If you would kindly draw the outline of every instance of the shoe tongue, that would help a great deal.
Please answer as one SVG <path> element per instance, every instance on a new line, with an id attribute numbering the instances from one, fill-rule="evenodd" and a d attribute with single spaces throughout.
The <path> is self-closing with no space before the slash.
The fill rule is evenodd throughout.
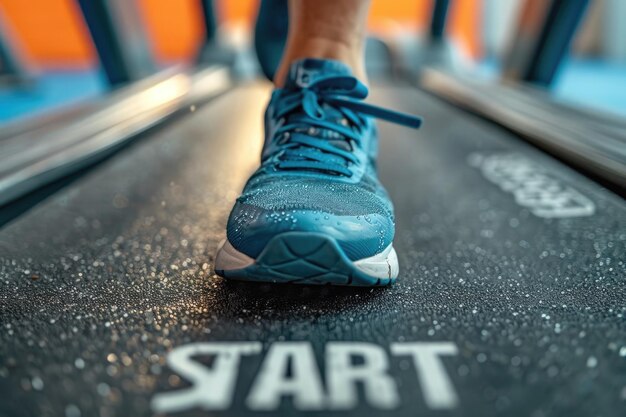
<path id="1" fill-rule="evenodd" d="M 286 89 L 295 88 L 303 88 L 308 86 L 319 78 L 337 75 L 352 75 L 350 68 L 346 65 L 339 61 L 326 59 L 321 59 L 308 58 L 296 61 L 291 66 L 285 84 Z"/>
<path id="2" fill-rule="evenodd" d="M 285 83 L 285 90 L 305 88 L 318 79 L 323 77 L 336 76 L 351 76 L 352 72 L 348 66 L 339 61 L 323 59 L 306 58 L 301 60 L 296 61 L 291 65 L 288 76 Z M 335 146 L 346 151 L 350 151 L 351 147 L 344 137 L 331 130 L 322 128 L 316 129 L 303 129 L 302 132 L 308 135 L 325 139 Z M 339 111 L 327 105 L 323 105 L 325 112 L 325 120 L 339 123 L 343 117 Z"/>

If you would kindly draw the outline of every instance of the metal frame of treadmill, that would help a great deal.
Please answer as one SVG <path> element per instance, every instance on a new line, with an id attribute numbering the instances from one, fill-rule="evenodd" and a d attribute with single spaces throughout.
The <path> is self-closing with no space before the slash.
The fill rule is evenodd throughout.
<path id="1" fill-rule="evenodd" d="M 503 77 L 508 80 L 529 82 L 536 85 L 545 86 L 551 85 L 558 69 L 584 16 L 589 0 L 526 0 L 516 30 L 515 37 L 503 61 Z"/>
<path id="2" fill-rule="evenodd" d="M 431 17 L 431 22 L 429 30 L 429 36 L 431 41 L 439 41 L 443 40 L 448 13 L 450 4 L 450 0 L 435 0 L 433 5 Z"/>
<path id="3" fill-rule="evenodd" d="M 25 68 L 22 57 L 15 43 L 14 35 L 4 18 L 0 9 L 0 84 L 24 84 L 31 80 Z"/>
<path id="4" fill-rule="evenodd" d="M 139 11 L 135 2 L 124 0 L 77 0 L 88 28 L 102 67 L 111 86 L 115 87 L 130 82 L 139 80 L 147 76 L 154 74 L 157 70 L 143 27 Z"/>
<path id="5" fill-rule="evenodd" d="M 136 10 L 124 1 L 80 1 L 80 5 L 88 25 L 103 67 L 112 86 L 118 87 L 105 97 L 89 101 L 45 115 L 12 123 L 3 127 L 3 133 L 0 137 L 0 208 L 38 189 L 100 161 L 148 129 L 164 122 L 173 116 L 183 113 L 220 95 L 235 86 L 232 68 L 234 61 L 230 59 L 219 59 L 226 54 L 213 54 L 210 60 L 195 68 L 174 67 L 142 79 L 137 79 L 152 72 L 154 68 Z M 217 28 L 212 0 L 203 0 L 204 23 L 207 29 L 206 45 L 211 45 Z"/>
<path id="6" fill-rule="evenodd" d="M 197 71 L 168 70 L 149 78 L 119 89 L 104 98 L 68 109 L 42 122 L 26 120 L 9 127 L 10 136 L 0 137 L 0 207 L 34 190 L 88 166 L 104 158 L 134 138 L 140 133 L 182 112 L 189 111 L 190 107 L 206 102 L 231 88 L 233 84 L 229 69 L 223 66 L 213 66 Z M 89 109 L 83 112 L 82 107 Z"/>
<path id="7" fill-rule="evenodd" d="M 533 144 L 601 180 L 623 195 L 626 191 L 626 120 L 613 115 L 573 108 L 550 100 L 548 96 L 532 89 L 519 86 L 490 85 L 432 68 L 423 70 L 417 80 L 419 86 L 423 89 L 477 114 L 519 133 Z"/>
<path id="8" fill-rule="evenodd" d="M 530 142 L 600 181 L 622 195 L 626 195 L 626 120 L 616 115 L 564 105 L 553 100 L 541 90 L 519 84 L 487 84 L 445 69 L 433 66 L 426 66 L 408 77 L 419 87 L 464 109 L 488 119 L 518 133 Z M 571 4 L 566 1 L 554 0 L 540 4 L 534 0 L 527 0 L 527 12 L 533 14 L 531 21 L 521 21 L 518 31 L 523 32 L 531 23 L 537 31 L 532 35 L 532 46 L 526 38 L 518 40 L 511 50 L 522 54 L 522 62 L 510 63 L 506 68 L 522 71 L 516 76 L 505 73 L 505 78 L 514 81 L 523 80 L 549 86 L 581 19 L 588 0 L 572 0 Z M 431 25 L 444 38 L 446 13 L 438 12 L 435 6 Z M 448 5 L 446 0 L 438 3 L 441 9 Z"/>

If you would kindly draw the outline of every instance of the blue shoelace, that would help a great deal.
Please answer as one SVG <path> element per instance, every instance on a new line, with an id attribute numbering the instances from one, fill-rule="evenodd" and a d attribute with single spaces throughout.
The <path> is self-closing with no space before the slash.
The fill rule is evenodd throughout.
<path id="1" fill-rule="evenodd" d="M 365 115 L 413 128 L 419 128 L 422 122 L 421 118 L 368 104 L 361 101 L 367 97 L 368 88 L 353 76 L 330 76 L 316 80 L 308 86 L 300 89 L 286 89 L 281 91 L 274 116 L 276 120 L 287 121 L 275 131 L 278 156 L 277 169 L 290 170 L 314 170 L 336 175 L 352 176 L 352 172 L 347 166 L 359 162 L 353 153 L 333 143 L 338 140 L 353 141 L 356 146 L 360 146 L 366 122 Z M 339 121 L 328 120 L 327 111 L 329 107 L 341 117 Z M 332 138 L 318 136 L 321 131 Z"/>

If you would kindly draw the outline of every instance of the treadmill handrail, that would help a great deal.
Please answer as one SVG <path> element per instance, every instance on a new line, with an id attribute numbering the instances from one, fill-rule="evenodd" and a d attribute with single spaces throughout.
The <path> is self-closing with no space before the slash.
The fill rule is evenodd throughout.
<path id="1" fill-rule="evenodd" d="M 121 89 L 100 100 L 94 111 L 85 114 L 80 111 L 73 112 L 74 117 L 61 122 L 53 117 L 49 131 L 42 125 L 37 125 L 33 131 L 24 131 L 0 141 L 0 206 L 5 204 L 39 187 L 86 166 L 120 146 L 141 132 L 161 122 L 178 111 L 200 102 L 206 101 L 220 94 L 233 85 L 228 68 L 221 66 L 212 66 L 199 71 L 169 70 L 156 76 Z"/>
<path id="2" fill-rule="evenodd" d="M 519 133 L 534 144 L 620 188 L 624 188 L 626 183 L 626 135 L 626 122 L 615 115 L 605 115 L 578 109 L 574 111 L 568 107 L 552 101 L 547 101 L 547 96 L 540 97 L 528 91 L 503 85 L 489 85 L 464 77 L 429 68 L 422 71 L 417 82 L 420 86 L 430 92 Z"/>

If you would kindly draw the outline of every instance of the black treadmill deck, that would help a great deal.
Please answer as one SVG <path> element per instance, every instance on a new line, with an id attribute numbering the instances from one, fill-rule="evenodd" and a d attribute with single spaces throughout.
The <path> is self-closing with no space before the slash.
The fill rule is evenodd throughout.
<path id="1" fill-rule="evenodd" d="M 620 416 L 626 406 L 626 298 L 625 271 L 626 213 L 624 201 L 499 128 L 408 87 L 378 88 L 371 101 L 425 116 L 425 125 L 419 132 L 381 123 L 381 177 L 395 202 L 397 219 L 396 247 L 401 263 L 400 281 L 392 287 L 371 289 L 264 285 L 226 282 L 213 274 L 213 257 L 233 201 L 259 159 L 262 110 L 268 96 L 265 87 L 251 86 L 235 90 L 104 163 L 0 230 L 0 416 L 136 416 L 169 413 L 176 415 L 250 415 L 260 411 L 344 415 L 591 416 Z"/>

